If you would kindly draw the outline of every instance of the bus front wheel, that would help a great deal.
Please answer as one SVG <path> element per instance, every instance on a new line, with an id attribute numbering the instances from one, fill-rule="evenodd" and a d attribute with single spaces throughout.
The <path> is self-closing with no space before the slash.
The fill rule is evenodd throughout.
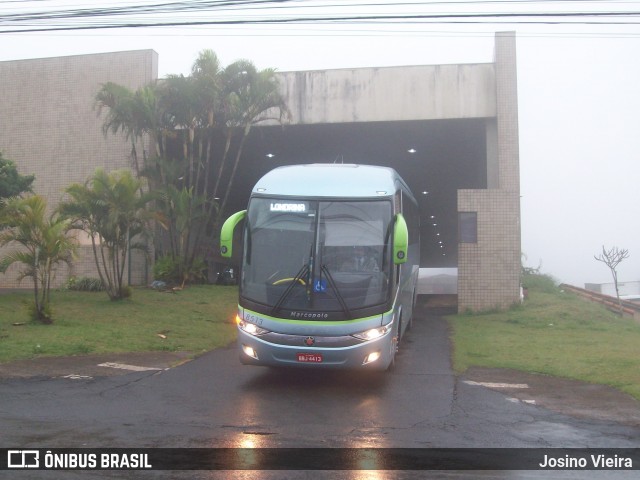
<path id="1" fill-rule="evenodd" d="M 396 357 L 398 353 L 400 345 L 400 339 L 402 323 L 401 317 L 398 324 L 397 334 L 393 339 L 391 343 L 390 352 L 391 356 L 391 360 L 387 368 L 387 371 L 391 371 L 395 368 L 396 362 Z"/>

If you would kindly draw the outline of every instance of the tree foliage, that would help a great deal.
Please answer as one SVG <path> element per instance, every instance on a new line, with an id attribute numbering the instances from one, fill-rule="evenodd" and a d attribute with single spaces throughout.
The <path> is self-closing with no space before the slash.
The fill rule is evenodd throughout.
<path id="1" fill-rule="evenodd" d="M 288 115 L 273 69 L 258 70 L 251 61 L 241 60 L 222 68 L 213 50 L 203 50 L 192 66 L 190 75 L 171 75 L 164 79 L 134 92 L 119 85 L 105 84 L 95 98 L 99 113 L 107 109 L 104 119 L 104 132 L 123 133 L 132 143 L 132 160 L 137 173 L 148 180 L 150 188 L 156 192 L 160 223 L 165 233 L 155 244 L 156 254 L 160 257 L 169 256 L 178 266 L 178 281 L 182 282 L 192 274 L 194 268 L 211 251 L 218 225 L 227 205 L 234 181 L 240 169 L 243 149 L 253 126 L 267 120 L 283 122 Z M 143 155 L 143 165 L 139 164 L 137 146 L 145 139 L 155 152 L 153 156 Z"/>
<path id="2" fill-rule="evenodd" d="M 154 86 L 150 85 L 141 88 L 134 92 L 124 86 L 111 82 L 102 85 L 95 98 L 95 106 L 99 115 L 106 109 L 106 114 L 103 124 L 103 134 L 124 134 L 126 140 L 131 142 L 131 156 L 132 166 L 138 176 L 142 168 L 138 155 L 139 143 L 145 135 L 153 132 L 158 126 L 155 90 Z M 142 147 L 143 157 L 143 165 L 146 157 L 146 150 L 143 143 Z"/>
<path id="3" fill-rule="evenodd" d="M 4 158 L 2 152 L 0 152 L 0 202 L 5 199 L 27 193 L 32 191 L 32 184 L 34 180 L 34 175 L 20 175 L 17 170 L 15 163 L 8 159 Z"/>
<path id="4" fill-rule="evenodd" d="M 93 176 L 83 184 L 76 183 L 68 187 L 66 191 L 71 199 L 62 203 L 60 207 L 62 213 L 72 220 L 72 227 L 85 232 L 90 238 L 95 262 L 100 278 L 110 299 L 119 300 L 128 296 L 129 291 L 124 278 L 127 259 L 132 249 L 148 249 L 143 237 L 147 232 L 147 223 L 150 217 L 145 208 L 152 197 L 140 193 L 141 181 L 137 179 L 127 170 L 115 171 L 108 173 L 101 169 L 97 169 Z"/>
<path id="5" fill-rule="evenodd" d="M 47 215 L 47 204 L 43 197 L 31 196 L 24 198 L 15 197 L 8 201 L 1 220 L 8 228 L 0 233 L 0 246 L 15 245 L 19 248 L 4 255 L 0 261 L 0 271 L 5 272 L 9 266 L 17 263 L 22 266 L 19 278 L 32 277 L 34 290 L 34 318 L 44 323 L 53 323 L 50 307 L 50 290 L 57 266 L 62 263 L 70 263 L 76 248 L 75 239 L 69 235 L 69 221 L 56 213 Z"/>

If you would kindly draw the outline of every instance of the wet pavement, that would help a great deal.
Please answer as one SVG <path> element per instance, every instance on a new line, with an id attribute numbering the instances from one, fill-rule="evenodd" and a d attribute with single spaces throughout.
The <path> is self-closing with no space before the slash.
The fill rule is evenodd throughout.
<path id="1" fill-rule="evenodd" d="M 577 418 L 598 420 L 636 427 L 640 427 L 640 402 L 631 396 L 611 387 L 586 383 L 575 380 L 540 374 L 534 374 L 513 370 L 477 367 L 473 367 L 458 378 L 463 383 L 500 392 L 510 400 L 543 407 L 552 411 Z M 191 361 L 194 356 L 188 352 L 141 352 L 129 353 L 73 356 L 69 357 L 45 357 L 14 362 L 0 365 L 0 379 L 17 378 L 58 378 L 85 379 L 116 376 L 148 371 L 149 373 L 165 371 Z"/>
<path id="2" fill-rule="evenodd" d="M 188 352 L 165 352 L 44 358 L 0 365 L 0 422 L 3 442 L 11 447 L 179 447 L 286 448 L 291 447 L 506 448 L 637 448 L 640 443 L 640 402 L 612 388 L 541 375 L 534 375 L 508 370 L 474 368 L 459 377 L 451 371 L 447 321 L 436 315 L 428 315 L 416 322 L 405 340 L 394 370 L 380 375 L 365 375 L 361 372 L 318 372 L 307 370 L 286 371 L 239 365 L 235 346 L 218 349 L 191 360 Z M 536 472 L 415 473 L 403 472 L 297 472 L 235 472 L 233 478 L 316 478 L 322 473 L 321 478 L 544 478 Z M 564 472 L 547 478 L 632 478 L 635 471 L 593 476 L 587 472 Z M 213 472 L 179 475 L 167 471 L 140 478 L 228 478 L 226 474 Z M 123 478 L 116 472 L 91 472 L 91 476 L 70 472 L 64 478 Z M 52 475 L 14 478 L 58 478 L 54 472 L 41 472 Z"/>
<path id="3" fill-rule="evenodd" d="M 586 383 L 575 380 L 540 374 L 534 374 L 513 370 L 477 367 L 473 367 L 459 377 L 459 381 L 472 386 L 477 386 L 501 393 L 514 402 L 521 402 L 545 408 L 555 412 L 582 419 L 598 420 L 636 427 L 640 427 L 640 402 L 631 396 L 611 387 Z M 73 356 L 69 357 L 45 357 L 0 364 L 0 379 L 55 378 L 88 379 L 125 375 L 140 372 L 162 372 L 179 366 L 194 359 L 190 352 L 141 352 L 129 353 Z"/>

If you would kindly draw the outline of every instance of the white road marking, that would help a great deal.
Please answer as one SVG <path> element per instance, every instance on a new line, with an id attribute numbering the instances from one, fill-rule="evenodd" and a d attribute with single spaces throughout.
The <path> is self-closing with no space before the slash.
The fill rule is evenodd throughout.
<path id="1" fill-rule="evenodd" d="M 143 371 L 158 371 L 165 370 L 161 368 L 137 366 L 124 364 L 110 362 L 106 362 L 98 365 L 98 366 L 119 369 L 134 371 L 142 372 Z"/>
<path id="2" fill-rule="evenodd" d="M 507 398 L 507 400 L 513 403 L 520 403 L 520 402 L 533 405 L 536 405 L 536 400 L 529 400 L 531 399 L 522 400 L 515 398 Z"/>
<path id="3" fill-rule="evenodd" d="M 89 380 L 94 378 L 90 376 L 71 374 L 70 374 L 62 377 L 60 378 L 65 378 L 75 380 Z"/>
<path id="4" fill-rule="evenodd" d="M 530 387 L 526 384 L 517 384 L 501 383 L 483 382 L 467 381 L 463 382 L 469 385 L 479 386 L 483 386 L 489 388 L 494 388 L 515 389 L 527 389 Z"/>

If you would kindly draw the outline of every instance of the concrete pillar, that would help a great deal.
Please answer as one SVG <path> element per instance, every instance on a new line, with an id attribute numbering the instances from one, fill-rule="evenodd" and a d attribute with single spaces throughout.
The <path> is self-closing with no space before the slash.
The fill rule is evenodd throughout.
<path id="1" fill-rule="evenodd" d="M 496 33 L 495 52 L 496 106 L 496 119 L 487 121 L 487 172 L 488 190 L 458 190 L 458 212 L 475 212 L 477 216 L 477 234 L 475 243 L 459 243 L 458 300 L 459 311 L 476 311 L 507 307 L 519 301 L 521 262 L 518 116 L 517 99 L 517 74 L 515 33 L 511 32 Z"/>

